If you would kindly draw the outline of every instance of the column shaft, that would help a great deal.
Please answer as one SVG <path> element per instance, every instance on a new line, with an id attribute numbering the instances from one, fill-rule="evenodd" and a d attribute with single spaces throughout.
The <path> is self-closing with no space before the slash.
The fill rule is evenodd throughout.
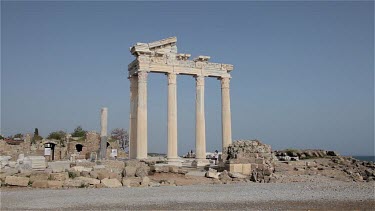
<path id="1" fill-rule="evenodd" d="M 167 156 L 168 160 L 178 159 L 177 138 L 177 95 L 176 74 L 172 73 L 171 73 L 169 74 L 168 75 L 168 151 Z"/>
<path id="2" fill-rule="evenodd" d="M 137 76 L 133 76 L 129 78 L 130 82 L 130 111 L 129 136 L 129 159 L 133 159 L 137 158 L 137 114 L 138 94 L 138 78 Z"/>
<path id="3" fill-rule="evenodd" d="M 143 159 L 147 158 L 147 77 L 148 73 L 144 71 L 140 71 L 139 73 L 138 71 L 138 94 L 137 115 L 137 159 Z"/>
<path id="4" fill-rule="evenodd" d="M 230 91 L 229 86 L 230 78 L 221 78 L 221 85 L 222 105 L 222 145 L 223 149 L 232 143 L 231 124 L 231 119 L 230 100 Z"/>
<path id="5" fill-rule="evenodd" d="M 101 111 L 101 135 L 100 146 L 99 157 L 100 159 L 104 159 L 106 158 L 107 138 L 107 123 L 108 109 L 106 108 L 102 108 Z"/>
<path id="6" fill-rule="evenodd" d="M 196 159 L 206 159 L 206 144 L 205 125 L 205 121 L 204 100 L 204 76 L 196 76 Z"/>

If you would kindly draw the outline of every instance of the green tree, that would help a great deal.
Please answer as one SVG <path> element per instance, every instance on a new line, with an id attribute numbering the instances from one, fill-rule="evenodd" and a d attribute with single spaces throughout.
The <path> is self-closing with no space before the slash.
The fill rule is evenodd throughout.
<path id="1" fill-rule="evenodd" d="M 60 141 L 65 140 L 66 134 L 64 131 L 60 130 L 60 131 L 51 132 L 48 136 L 47 138 L 49 139 L 53 139 L 60 140 Z"/>
<path id="2" fill-rule="evenodd" d="M 3 140 L 4 138 L 1 134 L 0 136 L 0 140 Z"/>
<path id="3" fill-rule="evenodd" d="M 39 133 L 38 128 L 35 128 L 34 132 L 34 136 L 32 138 L 31 143 L 35 144 L 37 142 L 35 141 L 41 140 L 44 138 L 40 136 Z"/>
<path id="4" fill-rule="evenodd" d="M 73 134 L 72 132 L 72 137 L 85 137 L 86 133 L 86 131 L 81 128 L 83 127 L 79 126 L 75 128 Z"/>
<path id="5" fill-rule="evenodd" d="M 12 137 L 15 138 L 23 138 L 23 134 L 19 133 L 17 134 L 16 134 Z"/>

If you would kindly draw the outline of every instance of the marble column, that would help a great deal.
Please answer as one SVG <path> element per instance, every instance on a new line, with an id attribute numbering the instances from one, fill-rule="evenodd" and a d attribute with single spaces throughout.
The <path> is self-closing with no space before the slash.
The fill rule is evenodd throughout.
<path id="1" fill-rule="evenodd" d="M 167 74 L 168 78 L 168 126 L 167 124 L 168 130 L 168 150 L 167 155 L 168 163 L 170 164 L 177 165 L 181 164 L 180 160 L 178 156 L 177 137 L 177 83 L 176 85 L 177 80 L 176 79 L 177 77 L 175 73 L 169 73 Z"/>
<path id="2" fill-rule="evenodd" d="M 195 77 L 196 79 L 196 158 L 199 163 L 199 160 L 204 161 L 206 160 L 206 142 L 205 125 L 205 121 L 204 100 L 204 76 L 199 75 Z"/>
<path id="3" fill-rule="evenodd" d="M 129 78 L 130 82 L 130 114 L 129 133 L 130 131 L 129 138 L 129 158 L 132 159 L 136 159 L 137 157 L 137 114 L 138 94 L 138 78 L 137 76 L 133 76 Z"/>
<path id="4" fill-rule="evenodd" d="M 101 132 L 100 137 L 101 135 L 100 145 L 99 158 L 101 159 L 105 159 L 106 157 L 107 139 L 107 123 L 108 109 L 104 107 L 104 108 L 101 109 Z"/>
<path id="5" fill-rule="evenodd" d="M 137 143 L 137 153 L 136 158 L 139 159 L 146 159 L 147 157 L 147 103 L 147 79 L 148 73 L 145 71 L 139 71 L 138 74 L 138 93 L 137 114 L 137 133 L 136 137 Z"/>
<path id="6" fill-rule="evenodd" d="M 225 77 L 221 78 L 221 87 L 222 107 L 222 147 L 223 149 L 232 143 L 231 124 L 231 120 L 230 99 L 230 90 L 229 86 L 230 78 L 228 77 Z"/>

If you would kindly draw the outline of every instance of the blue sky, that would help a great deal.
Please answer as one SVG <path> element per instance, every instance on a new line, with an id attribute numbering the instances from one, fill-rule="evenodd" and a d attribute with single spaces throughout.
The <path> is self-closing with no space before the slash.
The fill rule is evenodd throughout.
<path id="1" fill-rule="evenodd" d="M 42 135 L 61 129 L 70 132 L 80 124 L 84 129 L 99 131 L 100 108 L 106 106 L 109 110 L 109 129 L 129 126 L 129 82 L 127 78 L 127 66 L 133 59 L 128 48 L 137 42 L 149 42 L 176 35 L 179 53 L 190 53 L 194 57 L 201 55 L 211 56 L 211 61 L 234 64 L 231 86 L 232 126 L 233 139 L 259 139 L 276 149 L 289 148 L 319 148 L 336 150 L 342 154 L 369 155 L 374 154 L 374 2 L 369 1 L 353 2 L 199 2 L 11 2 L 1 1 L 1 133 L 8 135 L 31 132 L 37 127 Z M 167 152 L 167 80 L 164 74 L 150 74 L 148 86 L 149 152 Z M 180 155 L 195 147 L 195 79 L 188 76 L 178 76 L 178 145 Z M 220 84 L 218 80 L 210 78 L 206 80 L 206 118 L 207 150 L 221 149 L 221 107 Z"/>

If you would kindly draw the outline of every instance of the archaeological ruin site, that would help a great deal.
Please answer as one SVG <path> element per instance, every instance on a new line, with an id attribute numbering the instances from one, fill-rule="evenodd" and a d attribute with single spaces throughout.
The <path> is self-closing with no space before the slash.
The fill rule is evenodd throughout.
<path id="1" fill-rule="evenodd" d="M 70 133 L 60 140 L 50 139 L 33 140 L 30 134 L 25 135 L 22 140 L 0 140 L 0 184 L 2 189 L 10 189 L 16 187 L 47 188 L 63 189 L 76 188 L 154 187 L 167 186 L 182 186 L 203 184 L 260 183 L 278 183 L 336 181 L 365 183 L 375 181 L 375 166 L 373 162 L 357 160 L 351 157 L 342 156 L 333 151 L 318 149 L 302 150 L 292 149 L 273 151 L 270 145 L 258 140 L 232 140 L 230 96 L 231 64 L 210 62 L 210 56 L 200 56 L 190 60 L 190 54 L 177 52 L 177 37 L 171 37 L 148 43 L 137 43 L 129 49 L 135 59 L 128 66 L 128 78 L 130 82 L 130 108 L 128 153 L 117 140 L 110 140 L 107 130 L 109 109 L 105 108 L 100 109 L 101 132 L 87 131 L 83 137 L 72 137 Z M 166 75 L 165 81 L 168 85 L 167 155 L 150 155 L 148 150 L 147 93 L 147 81 L 150 73 L 160 73 Z M 195 152 L 184 155 L 178 155 L 177 106 L 177 77 L 194 77 L 196 82 L 195 127 Z M 205 92 L 205 77 L 216 77 L 221 84 L 221 114 L 222 136 L 222 152 L 211 153 L 206 151 Z"/>

